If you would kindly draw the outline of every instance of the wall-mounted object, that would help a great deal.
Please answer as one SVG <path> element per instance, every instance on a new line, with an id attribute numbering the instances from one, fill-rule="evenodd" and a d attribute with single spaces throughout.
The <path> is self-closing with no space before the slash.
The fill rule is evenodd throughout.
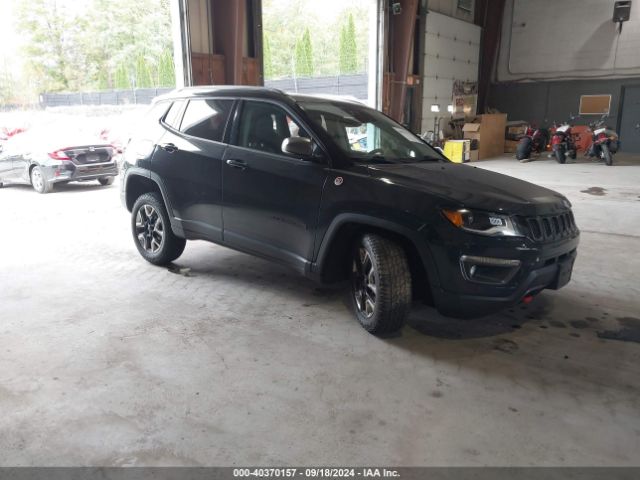
<path id="1" fill-rule="evenodd" d="M 619 24 L 619 33 L 622 29 L 623 22 L 628 21 L 630 18 L 631 0 L 622 0 L 620 1 L 615 1 L 614 6 L 613 18 L 612 21 Z"/>
<path id="2" fill-rule="evenodd" d="M 605 94 L 603 95 L 582 95 L 580 98 L 579 115 L 601 115 L 610 113 L 611 98 L 611 94 Z"/>

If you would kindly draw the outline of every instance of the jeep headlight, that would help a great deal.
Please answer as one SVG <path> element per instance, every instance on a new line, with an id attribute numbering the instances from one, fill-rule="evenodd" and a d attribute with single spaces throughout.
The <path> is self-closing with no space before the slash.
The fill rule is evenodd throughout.
<path id="1" fill-rule="evenodd" d="M 521 236 L 516 227 L 513 221 L 509 216 L 485 212 L 475 211 L 464 209 L 454 210 L 444 209 L 442 211 L 444 215 L 454 226 L 473 233 L 489 236 Z"/>

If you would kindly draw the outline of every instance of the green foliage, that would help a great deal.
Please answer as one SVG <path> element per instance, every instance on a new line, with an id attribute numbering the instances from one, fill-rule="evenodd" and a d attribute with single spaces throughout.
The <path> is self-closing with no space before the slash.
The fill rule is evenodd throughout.
<path id="1" fill-rule="evenodd" d="M 87 23 L 81 18 L 75 17 L 70 14 L 69 5 L 61 3 L 55 0 L 32 0 L 19 3 L 17 11 L 19 30 L 29 36 L 25 47 L 26 67 L 30 77 L 34 79 L 41 90 L 52 91 L 78 90 L 82 86 L 83 76 L 83 66 L 86 60 L 84 53 L 78 46 L 82 31 Z"/>
<path id="2" fill-rule="evenodd" d="M 130 76 L 126 65 L 122 64 L 117 67 L 115 71 L 114 88 L 117 89 L 130 89 L 131 85 Z"/>
<path id="3" fill-rule="evenodd" d="M 0 70 L 0 104 L 7 104 L 12 102 L 14 96 L 15 82 L 11 74 L 7 69 Z"/>
<path id="4" fill-rule="evenodd" d="M 309 77 L 313 75 L 314 71 L 313 53 L 312 48 L 310 33 L 308 28 L 306 28 L 301 38 L 296 42 L 295 53 L 295 72 L 297 76 Z"/>
<path id="5" fill-rule="evenodd" d="M 136 60 L 135 75 L 135 88 L 150 88 L 154 86 L 154 81 L 153 83 L 150 67 L 144 55 L 140 54 Z"/>
<path id="6" fill-rule="evenodd" d="M 357 55 L 356 32 L 354 19 L 352 14 L 349 13 L 347 24 L 342 26 L 340 34 L 339 51 L 339 73 L 348 74 L 356 73 L 358 71 L 357 60 Z"/>
<path id="7" fill-rule="evenodd" d="M 369 36 L 369 15 L 372 10 L 371 0 L 350 0 L 339 3 L 324 3 L 317 0 L 263 0 L 263 43 L 269 45 L 269 68 L 265 65 L 265 79 L 273 79 L 291 77 L 296 70 L 296 46 L 307 28 L 313 32 L 313 76 L 328 76 L 341 74 L 340 57 L 340 39 L 342 30 L 349 26 L 348 17 L 352 16 L 354 33 L 351 38 L 355 37 L 355 50 L 351 44 L 355 65 L 350 71 L 357 73 L 366 72 Z"/>
<path id="8" fill-rule="evenodd" d="M 267 35 L 263 39 L 263 64 L 264 76 L 267 78 L 272 78 L 274 75 L 274 69 L 272 63 L 272 57 L 269 38 Z"/>
<path id="9" fill-rule="evenodd" d="M 175 68 L 173 58 L 172 49 L 166 48 L 160 57 L 158 67 L 158 79 L 157 86 L 162 87 L 171 87 L 175 86 Z"/>
<path id="10" fill-rule="evenodd" d="M 87 0 L 83 2 L 73 2 L 57 0 L 23 0 L 18 11 L 18 28 L 26 34 L 25 52 L 29 77 L 36 80 L 38 90 L 42 92 L 69 91 L 115 88 L 131 88 L 131 75 L 137 87 L 175 86 L 174 70 L 171 52 L 172 45 L 171 24 L 168 0 Z"/>

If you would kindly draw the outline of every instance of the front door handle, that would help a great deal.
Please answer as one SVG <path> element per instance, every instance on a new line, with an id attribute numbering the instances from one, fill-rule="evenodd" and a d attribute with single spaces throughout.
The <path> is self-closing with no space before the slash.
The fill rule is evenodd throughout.
<path id="1" fill-rule="evenodd" d="M 177 151 L 178 151 L 178 147 L 175 144 L 171 143 L 167 143 L 163 144 L 160 144 L 159 147 L 169 153 L 173 153 Z"/>
<path id="2" fill-rule="evenodd" d="M 230 159 L 226 159 L 226 164 L 233 168 L 244 170 L 247 168 L 247 164 L 245 162 L 238 160 Z"/>

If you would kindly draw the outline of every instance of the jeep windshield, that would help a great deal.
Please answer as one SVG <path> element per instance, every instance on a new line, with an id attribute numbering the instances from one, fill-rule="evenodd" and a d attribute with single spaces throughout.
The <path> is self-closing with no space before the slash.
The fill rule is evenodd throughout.
<path id="1" fill-rule="evenodd" d="M 445 161 L 439 153 L 417 136 L 381 113 L 363 105 L 322 99 L 312 100 L 304 99 L 297 102 L 319 129 L 324 129 L 343 152 L 353 161 L 365 163 L 411 163 L 427 161 Z"/>

